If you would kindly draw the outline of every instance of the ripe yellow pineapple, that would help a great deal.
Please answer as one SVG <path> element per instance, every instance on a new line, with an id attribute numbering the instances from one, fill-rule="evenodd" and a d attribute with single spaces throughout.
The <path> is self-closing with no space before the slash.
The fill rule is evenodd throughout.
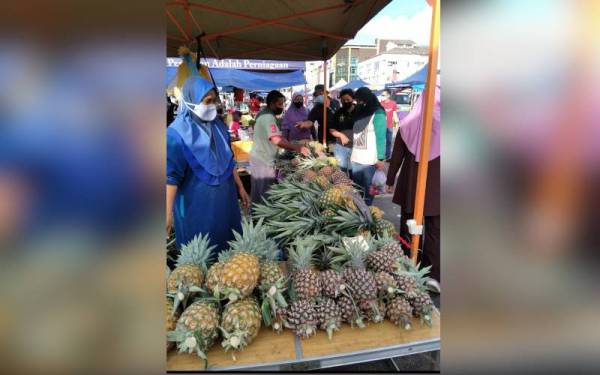
<path id="1" fill-rule="evenodd" d="M 167 291 L 174 299 L 173 313 L 175 312 L 181 302 L 185 302 L 192 293 L 200 292 L 205 275 L 207 271 L 207 263 L 211 253 L 215 246 L 209 246 L 210 242 L 208 235 L 202 236 L 197 235 L 188 243 L 182 246 L 181 252 L 176 263 L 177 266 L 170 274 L 167 281 Z"/>
<path id="2" fill-rule="evenodd" d="M 320 175 L 316 177 L 313 180 L 317 185 L 323 189 L 327 189 L 328 188 L 332 185 L 327 177 L 323 175 Z"/>
<path id="3" fill-rule="evenodd" d="M 222 345 L 227 352 L 229 349 L 240 350 L 249 345 L 258 334 L 261 326 L 261 314 L 259 306 L 256 300 L 252 296 L 238 301 L 231 303 L 226 306 L 222 316 L 221 328 L 224 338 Z M 235 361 L 235 354 L 231 353 Z"/>
<path id="4" fill-rule="evenodd" d="M 344 204 L 344 194 L 343 190 L 336 187 L 332 187 L 325 191 L 321 195 L 318 199 L 318 204 L 321 208 L 325 208 L 333 206 L 340 206 Z"/>
<path id="5" fill-rule="evenodd" d="M 175 330 L 179 314 L 173 312 L 173 301 L 167 297 L 166 300 L 166 316 L 165 314 L 166 323 L 165 328 L 167 332 Z M 174 346 L 173 342 L 166 340 L 166 350 L 169 351 Z"/>
<path id="6" fill-rule="evenodd" d="M 217 305 L 211 302 L 204 300 L 200 300 L 190 305 L 181 315 L 177 323 L 175 330 L 167 333 L 167 340 L 177 343 L 179 352 L 195 353 L 201 358 L 205 360 L 205 367 L 207 364 L 207 350 L 211 347 L 218 336 L 219 313 Z"/>
<path id="7" fill-rule="evenodd" d="M 382 220 L 383 218 L 384 212 L 378 207 L 374 206 L 370 206 L 370 210 L 371 214 L 372 215 L 374 220 Z"/>

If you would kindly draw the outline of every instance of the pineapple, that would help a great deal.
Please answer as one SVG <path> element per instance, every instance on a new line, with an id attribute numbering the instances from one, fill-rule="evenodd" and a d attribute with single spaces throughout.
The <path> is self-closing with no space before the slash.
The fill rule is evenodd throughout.
<path id="1" fill-rule="evenodd" d="M 331 178 L 332 183 L 335 185 L 341 184 L 347 182 L 351 182 L 351 181 L 347 175 L 347 174 L 340 170 L 337 170 L 332 173 Z"/>
<path id="2" fill-rule="evenodd" d="M 357 212 L 358 210 L 358 208 L 354 200 L 352 193 L 346 190 L 345 192 L 344 199 L 344 204 L 346 208 L 352 211 Z"/>
<path id="3" fill-rule="evenodd" d="M 406 295 L 404 296 L 410 297 L 414 295 L 417 289 L 417 281 L 413 275 L 407 274 L 394 274 L 393 276 L 397 284 L 399 289 Z"/>
<path id="4" fill-rule="evenodd" d="M 370 209 L 371 215 L 372 215 L 374 219 L 378 221 L 383 219 L 384 215 L 384 213 L 380 208 L 375 206 L 372 206 L 368 209 Z"/>
<path id="5" fill-rule="evenodd" d="M 337 159 L 334 157 L 328 157 L 327 160 L 330 165 L 334 167 L 337 167 L 338 163 Z"/>
<path id="6" fill-rule="evenodd" d="M 412 317 L 413 309 L 408 301 L 402 296 L 398 296 L 390 301 L 387 306 L 387 316 L 391 322 L 407 330 L 411 329 L 411 321 Z"/>
<path id="7" fill-rule="evenodd" d="M 179 315 L 177 312 L 173 313 L 173 301 L 167 297 L 166 300 L 166 317 L 165 315 L 166 321 L 166 330 L 167 332 L 175 330 L 177 322 Z M 174 346 L 172 342 L 167 340 L 166 346 L 167 352 Z"/>
<path id="8" fill-rule="evenodd" d="M 421 324 L 425 323 L 431 327 L 432 314 L 435 309 L 435 307 L 431 298 L 427 292 L 422 290 L 417 290 L 413 295 L 409 297 L 409 301 L 413 308 L 414 315 L 420 318 Z"/>
<path id="9" fill-rule="evenodd" d="M 355 304 L 351 297 L 344 295 L 337 300 L 338 307 L 340 308 L 342 321 L 349 323 L 353 326 L 356 325 L 360 328 L 364 328 L 366 327 L 363 321 L 364 317 L 362 313 Z"/>
<path id="10" fill-rule="evenodd" d="M 219 313 L 216 304 L 204 300 L 200 300 L 191 304 L 181 315 L 177 323 L 175 330 L 167 333 L 167 337 L 169 341 L 176 342 L 179 352 L 195 353 L 201 358 L 205 360 L 205 367 L 207 364 L 207 357 L 206 352 L 211 347 L 218 336 Z"/>
<path id="11" fill-rule="evenodd" d="M 344 203 L 344 192 L 340 189 L 336 187 L 328 188 L 325 192 L 324 191 L 318 199 L 318 204 L 321 208 L 325 208 L 333 206 L 342 206 Z"/>
<path id="12" fill-rule="evenodd" d="M 321 176 L 330 177 L 334 172 L 334 168 L 328 165 L 326 165 L 319 170 L 319 175 Z"/>
<path id="13" fill-rule="evenodd" d="M 331 185 L 330 181 L 329 180 L 326 176 L 322 175 L 319 175 L 312 180 L 312 181 L 317 184 L 320 188 L 324 189 L 324 190 L 329 188 Z"/>
<path id="14" fill-rule="evenodd" d="M 379 300 L 372 304 L 367 301 L 362 301 L 359 305 L 359 307 L 369 321 L 371 321 L 375 323 L 379 323 L 383 322 L 386 315 L 386 305 L 383 300 Z"/>
<path id="15" fill-rule="evenodd" d="M 292 303 L 287 311 L 286 318 L 286 326 L 294 331 L 294 333 L 298 336 L 306 338 L 311 336 L 316 333 L 317 323 L 317 315 L 313 303 L 304 299 L 299 299 Z"/>
<path id="16" fill-rule="evenodd" d="M 322 295 L 331 298 L 336 298 L 340 296 L 345 289 L 345 285 L 342 276 L 339 271 L 332 269 L 332 251 L 327 248 L 323 250 L 319 259 L 320 276 L 322 288 Z"/>
<path id="17" fill-rule="evenodd" d="M 214 294 L 220 294 L 220 289 L 219 291 L 220 286 L 218 285 L 220 278 L 220 273 L 224 265 L 224 262 L 216 262 L 209 268 L 206 277 L 206 288 Z"/>
<path id="18" fill-rule="evenodd" d="M 350 293 L 354 299 L 361 307 L 368 303 L 374 312 L 377 312 L 377 298 L 378 294 L 377 283 L 374 275 L 365 268 L 364 260 L 367 253 L 372 250 L 373 246 L 370 241 L 360 241 L 356 239 L 351 241 L 344 241 L 344 246 L 340 248 L 332 248 L 337 255 L 335 261 L 340 264 L 351 267 L 345 269 L 343 273 L 343 277 Z"/>
<path id="19" fill-rule="evenodd" d="M 328 208 L 323 211 L 322 212 L 322 218 L 324 223 L 331 223 L 333 219 L 336 215 L 336 211 L 330 208 Z"/>
<path id="20" fill-rule="evenodd" d="M 378 220 L 375 222 L 376 226 L 376 232 L 379 236 L 383 237 L 384 236 L 389 236 L 391 237 L 397 234 L 395 227 L 393 223 L 385 219 L 381 219 L 383 220 Z"/>
<path id="21" fill-rule="evenodd" d="M 371 270 L 375 272 L 385 272 L 392 273 L 397 269 L 398 265 L 398 259 L 401 255 L 395 251 L 386 251 L 380 249 L 372 252 L 367 255 L 366 260 L 367 267 Z"/>
<path id="22" fill-rule="evenodd" d="M 337 255 L 335 260 L 339 263 L 345 263 L 346 266 L 350 264 L 350 268 L 346 268 L 343 273 L 343 277 L 349 290 L 356 300 L 360 301 L 367 300 L 375 300 L 377 297 L 377 285 L 376 280 L 373 274 L 365 269 L 364 259 L 366 254 L 370 249 L 372 245 L 365 241 L 361 242 L 357 240 L 345 242 L 343 247 L 339 248 L 332 248 Z"/>
<path id="23" fill-rule="evenodd" d="M 167 283 L 167 292 L 174 297 L 173 313 L 176 311 L 180 303 L 185 303 L 191 294 L 202 291 L 201 287 L 204 281 L 208 261 L 212 251 L 217 246 L 209 246 L 210 241 L 207 234 L 203 236 L 196 235 L 188 244 L 182 246 L 181 252 L 176 263 L 177 267 L 170 273 Z"/>
<path id="24" fill-rule="evenodd" d="M 327 298 L 322 298 L 318 300 L 315 308 L 317 316 L 318 327 L 323 330 L 327 332 L 330 341 L 334 330 L 338 331 L 341 326 L 342 320 L 342 315 L 340 307 L 336 303 L 333 299 Z"/>
<path id="25" fill-rule="evenodd" d="M 231 349 L 236 350 L 240 350 L 249 345 L 258 334 L 261 326 L 261 314 L 259 306 L 256 300 L 252 297 L 248 297 L 228 304 L 223 311 L 221 323 L 221 328 L 224 338 L 222 345 L 226 351 Z M 232 354 L 233 359 L 235 360 L 235 354 Z"/>
<path id="26" fill-rule="evenodd" d="M 395 239 L 391 237 L 384 237 L 379 240 L 377 244 L 378 246 L 378 250 L 381 251 L 398 254 L 398 255 L 408 259 L 404 254 L 404 249 L 403 251 L 402 247 L 399 242 Z"/>
<path id="27" fill-rule="evenodd" d="M 264 229 L 262 218 L 255 226 L 249 219 L 245 218 L 242 222 L 242 234 L 234 231 L 234 240 L 229 242 L 230 250 L 223 252 L 219 255 L 219 261 L 223 264 L 215 275 L 217 283 L 217 290 L 222 291 L 231 302 L 249 296 L 258 284 L 260 273 L 259 257 L 264 255 L 264 251 L 276 246 L 274 242 L 266 238 L 266 233 Z M 219 293 L 215 296 L 220 297 Z"/>
<path id="28" fill-rule="evenodd" d="M 380 297 L 393 296 L 399 293 L 398 284 L 393 275 L 386 272 L 381 271 L 376 273 L 375 272 L 375 277 L 377 285 L 378 291 Z"/>
<path id="29" fill-rule="evenodd" d="M 317 172 L 314 171 L 310 169 L 309 169 L 302 171 L 303 179 L 306 182 L 310 182 L 314 181 L 317 176 L 318 176 Z"/>
<path id="30" fill-rule="evenodd" d="M 264 259 L 260 265 L 260 273 L 259 286 L 261 293 L 262 302 L 261 309 L 264 322 L 266 326 L 273 326 L 276 331 L 282 329 L 279 323 L 279 328 L 273 325 L 278 322 L 278 309 L 288 307 L 287 302 L 283 294 L 286 289 L 287 280 L 283 273 L 277 260 L 279 250 L 273 241 L 271 240 L 270 246 L 266 246 L 270 242 L 263 242 L 264 248 L 263 247 Z"/>
<path id="31" fill-rule="evenodd" d="M 289 258 L 293 270 L 292 283 L 293 288 L 299 299 L 303 299 L 312 300 L 321 295 L 321 281 L 318 272 L 312 269 L 313 263 L 313 254 L 315 249 L 314 242 L 305 240 L 296 240 L 289 250 Z"/>

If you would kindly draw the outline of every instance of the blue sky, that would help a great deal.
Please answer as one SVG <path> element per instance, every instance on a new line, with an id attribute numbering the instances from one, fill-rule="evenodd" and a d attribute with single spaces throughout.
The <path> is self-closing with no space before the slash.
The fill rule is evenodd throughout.
<path id="1" fill-rule="evenodd" d="M 428 44 L 428 38 L 430 23 L 430 8 L 425 0 L 393 0 L 359 31 L 354 39 L 348 42 L 352 44 L 373 44 L 376 37 L 383 38 L 410 39 L 414 40 L 419 44 Z"/>

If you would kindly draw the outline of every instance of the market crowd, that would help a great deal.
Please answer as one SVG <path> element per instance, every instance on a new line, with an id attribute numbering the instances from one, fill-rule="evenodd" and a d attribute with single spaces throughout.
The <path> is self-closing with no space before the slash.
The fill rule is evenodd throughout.
<path id="1" fill-rule="evenodd" d="M 243 209 L 249 209 L 251 202 L 260 202 L 269 189 L 276 181 L 275 160 L 280 149 L 290 150 L 308 156 L 307 143 L 314 140 L 327 143 L 342 170 L 347 173 L 361 190 L 367 205 L 373 205 L 372 181 L 377 170 L 386 174 L 385 192 L 393 194 L 392 202 L 400 206 L 402 214 L 400 235 L 410 241 L 406 220 L 412 218 L 418 165 L 420 161 L 420 144 L 422 121 L 422 100 L 420 95 L 408 113 L 399 114 L 390 89 L 383 90 L 379 98 L 367 87 L 343 90 L 336 95 L 325 91 L 323 84 L 314 87 L 310 109 L 302 92 L 294 92 L 287 98 L 281 91 L 271 90 L 264 98 L 256 93 L 250 93 L 246 100 L 237 92 L 233 99 L 220 96 L 212 83 L 198 76 L 188 78 L 184 85 L 179 103 L 167 96 L 167 233 L 174 228 L 177 246 L 186 243 L 199 233 L 209 233 L 217 252 L 226 249 L 232 230 L 240 231 L 241 214 L 237 200 L 241 199 Z M 440 281 L 440 110 L 439 87 L 437 87 L 425 202 L 422 265 L 432 266 L 431 277 Z M 250 184 L 249 193 L 238 173 L 231 142 L 252 140 L 249 158 Z M 324 112 L 326 117 L 326 135 L 322 125 Z"/>

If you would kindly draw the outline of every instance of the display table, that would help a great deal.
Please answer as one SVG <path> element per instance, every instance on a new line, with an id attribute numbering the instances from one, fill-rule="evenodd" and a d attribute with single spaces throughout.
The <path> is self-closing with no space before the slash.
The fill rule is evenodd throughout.
<path id="1" fill-rule="evenodd" d="M 322 331 L 307 339 L 299 339 L 288 329 L 279 334 L 273 332 L 270 327 L 263 327 L 257 337 L 244 351 L 236 352 L 237 361 L 233 360 L 230 352 L 225 352 L 218 341 L 208 353 L 209 369 L 222 371 L 231 370 L 267 370 L 282 371 L 307 370 L 371 361 L 432 351 L 440 350 L 440 320 L 438 314 L 434 314 L 432 327 L 425 326 L 421 327 L 417 319 L 413 319 L 413 329 L 405 332 L 387 320 L 378 324 L 370 323 L 366 329 L 352 328 L 345 323 L 334 335 L 332 341 L 328 340 L 326 332 Z M 176 350 L 170 352 L 167 357 L 167 371 L 204 371 L 204 361 L 195 355 L 187 354 L 179 354 Z"/>

